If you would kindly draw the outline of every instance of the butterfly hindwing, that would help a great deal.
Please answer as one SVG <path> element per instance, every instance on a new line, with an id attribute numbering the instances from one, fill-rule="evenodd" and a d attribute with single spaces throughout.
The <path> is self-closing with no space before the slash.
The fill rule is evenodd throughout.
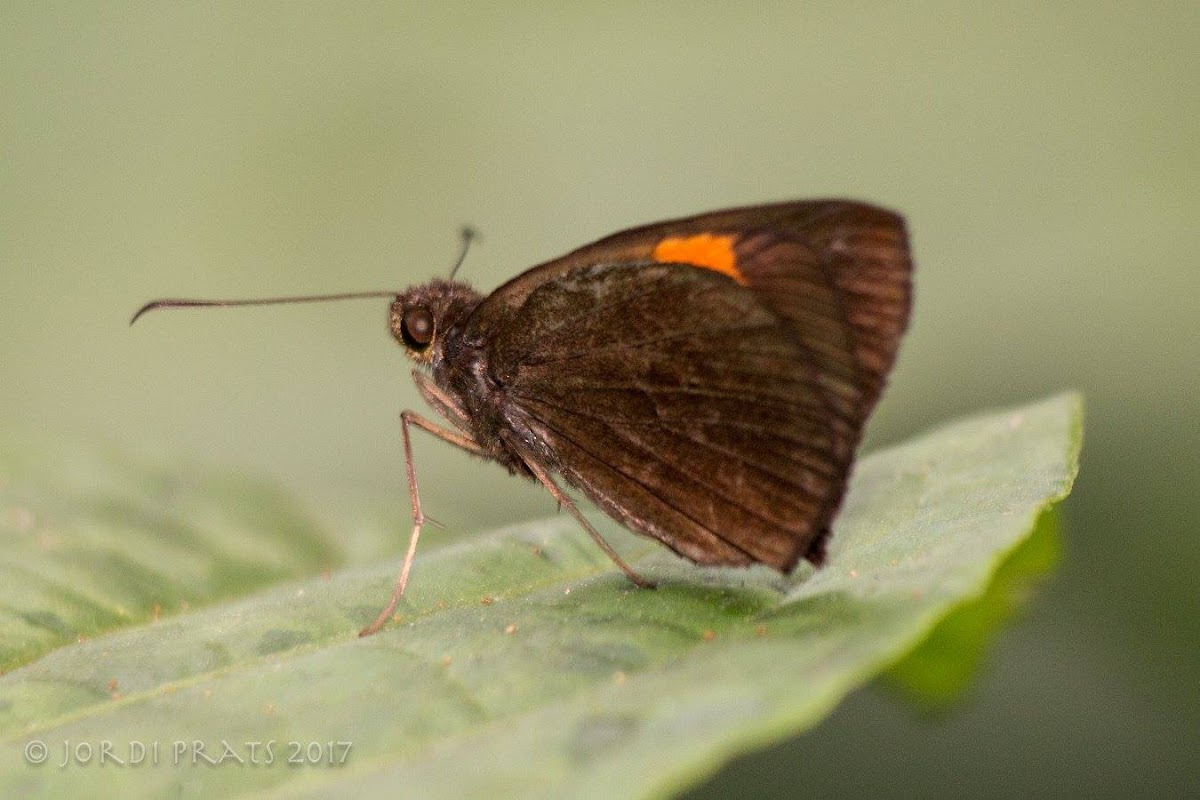
<path id="1" fill-rule="evenodd" d="M 812 383 L 813 366 L 778 317 L 762 306 L 751 290 L 714 273 L 669 264 L 586 266 L 535 290 L 493 344 L 491 367 L 505 389 L 506 415 L 540 442 L 543 457 L 601 507 L 631 528 L 659 539 L 699 563 L 745 564 L 757 561 L 788 569 L 820 533 L 821 512 L 839 472 L 838 440 L 828 431 L 826 401 Z"/>

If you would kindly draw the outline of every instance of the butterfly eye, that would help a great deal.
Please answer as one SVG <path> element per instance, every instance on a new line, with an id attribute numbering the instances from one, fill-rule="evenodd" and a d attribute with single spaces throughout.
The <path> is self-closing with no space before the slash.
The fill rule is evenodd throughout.
<path id="1" fill-rule="evenodd" d="M 401 331 L 406 345 L 414 350 L 420 351 L 426 349 L 432 341 L 434 332 L 434 322 L 432 314 L 426 307 L 416 307 L 405 310 L 402 320 Z"/>

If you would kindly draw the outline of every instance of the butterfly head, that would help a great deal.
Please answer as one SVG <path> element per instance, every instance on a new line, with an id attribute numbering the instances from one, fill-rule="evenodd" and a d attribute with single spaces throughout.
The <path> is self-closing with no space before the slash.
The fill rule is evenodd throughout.
<path id="1" fill-rule="evenodd" d="M 429 283 L 412 287 L 397 295 L 390 308 L 389 321 L 392 334 L 414 361 L 421 365 L 429 365 L 440 360 L 444 336 L 451 327 L 477 305 L 481 298 L 480 294 L 466 284 L 442 280 L 434 280 Z"/>

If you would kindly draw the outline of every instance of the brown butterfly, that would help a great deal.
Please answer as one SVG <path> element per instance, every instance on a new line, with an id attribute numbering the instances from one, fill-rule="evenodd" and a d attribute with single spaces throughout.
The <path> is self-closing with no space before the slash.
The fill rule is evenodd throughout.
<path id="1" fill-rule="evenodd" d="M 392 599 L 362 635 L 372 634 L 389 620 L 406 585 L 423 522 L 409 437 L 414 426 L 545 486 L 637 586 L 651 586 L 618 556 L 554 480 L 557 474 L 628 529 L 658 540 L 686 559 L 704 565 L 765 565 L 789 573 L 802 557 L 819 566 L 865 423 L 886 381 L 909 317 L 912 267 L 903 219 L 890 211 L 857 202 L 835 200 L 781 203 L 714 212 L 623 231 L 524 272 L 486 296 L 460 281 L 437 279 L 392 295 L 390 330 L 418 366 L 413 377 L 422 396 L 448 426 L 404 410 L 402 428 L 414 528 Z M 137 312 L 159 307 L 255 304 L 381 296 L 373 293 L 241 301 L 159 300 Z"/>

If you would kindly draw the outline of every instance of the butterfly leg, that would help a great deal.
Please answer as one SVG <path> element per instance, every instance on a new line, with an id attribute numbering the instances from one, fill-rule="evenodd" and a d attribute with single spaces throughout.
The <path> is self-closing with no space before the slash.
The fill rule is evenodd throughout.
<path id="1" fill-rule="evenodd" d="M 406 474 L 414 525 L 404 562 L 397 579 L 393 593 L 388 603 L 372 623 L 360 631 L 359 637 L 373 635 L 391 619 L 397 605 L 405 590 L 421 530 L 426 518 L 421 508 L 412 452 L 410 428 L 415 426 L 472 454 L 484 456 L 484 451 L 474 440 L 463 434 L 443 428 L 414 412 L 405 410 L 401 415 Z"/>
<path id="2" fill-rule="evenodd" d="M 565 507 L 568 511 L 582 526 L 596 542 L 606 555 L 617 565 L 630 581 L 640 588 L 655 589 L 656 585 L 633 570 L 580 512 L 573 501 L 553 480 L 550 476 L 534 459 L 521 457 L 525 464 L 538 480 L 550 493 L 561 507 Z M 511 437 L 505 436 L 505 439 L 519 455 L 523 448 Z"/>

